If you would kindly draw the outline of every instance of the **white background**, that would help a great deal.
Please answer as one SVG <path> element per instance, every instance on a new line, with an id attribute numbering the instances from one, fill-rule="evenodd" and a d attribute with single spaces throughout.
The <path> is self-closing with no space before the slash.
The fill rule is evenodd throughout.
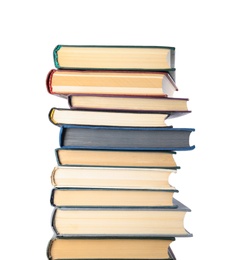
<path id="1" fill-rule="evenodd" d="M 5 1 L 1 6 L 0 24 L 1 28 L 0 54 L 1 110 L 1 186 L 0 231 L 1 255 L 3 259 L 12 259 L 39 260 L 46 259 L 46 246 L 53 233 L 50 223 L 52 211 L 49 201 L 51 188 L 50 179 L 51 171 L 56 164 L 54 149 L 58 147 L 58 128 L 49 122 L 48 113 L 51 107 L 67 107 L 67 101 L 50 95 L 46 90 L 45 79 L 50 69 L 54 68 L 52 53 L 56 44 L 97 45 L 159 45 L 176 47 L 177 84 L 179 91 L 176 96 L 190 98 L 189 104 L 192 114 L 173 121 L 173 125 L 179 127 L 193 127 L 197 130 L 191 135 L 191 144 L 196 144 L 196 149 L 188 152 L 178 152 L 176 159 L 181 168 L 176 175 L 171 178 L 171 182 L 180 191 L 175 197 L 191 208 L 192 212 L 186 214 L 185 226 L 193 234 L 193 238 L 181 238 L 176 240 L 172 247 L 178 260 L 227 259 L 240 259 L 241 229 L 241 113 L 241 84 L 242 69 L 241 65 L 242 53 L 241 27 L 242 21 L 240 1 L 87 1 L 22 1 Z"/>

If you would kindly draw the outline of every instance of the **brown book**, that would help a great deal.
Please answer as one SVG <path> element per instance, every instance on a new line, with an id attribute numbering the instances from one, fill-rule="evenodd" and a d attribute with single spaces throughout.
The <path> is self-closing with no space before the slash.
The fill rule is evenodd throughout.
<path id="1" fill-rule="evenodd" d="M 77 149 L 71 149 L 57 148 L 55 151 L 57 162 L 59 165 L 66 166 L 97 166 L 120 167 L 140 167 L 163 168 L 169 168 L 176 169 L 177 167 L 176 163 L 173 156 L 174 154 L 173 152 L 157 151 L 129 151 L 107 150 L 99 150 Z"/>
<path id="2" fill-rule="evenodd" d="M 156 237 L 145 238 L 139 237 L 141 238 L 119 238 L 115 237 L 109 238 L 88 237 L 84 238 L 63 238 L 55 236 L 48 243 L 47 253 L 47 257 L 52 260 L 85 259 L 91 259 L 89 260 L 98 259 L 138 259 L 171 260 L 175 260 L 174 255 L 169 245 L 176 239 L 174 237 L 164 238 L 154 238 Z"/>

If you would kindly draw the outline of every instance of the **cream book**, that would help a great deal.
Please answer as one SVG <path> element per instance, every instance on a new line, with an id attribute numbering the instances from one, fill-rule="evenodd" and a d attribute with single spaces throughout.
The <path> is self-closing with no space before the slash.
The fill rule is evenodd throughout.
<path id="1" fill-rule="evenodd" d="M 125 237 L 129 236 L 136 237 L 144 236 L 169 237 L 186 237 L 192 235 L 184 228 L 184 219 L 187 212 L 191 211 L 189 208 L 174 198 L 173 204 L 178 207 L 173 208 L 161 207 L 157 208 L 149 207 L 142 207 L 138 208 L 134 207 L 129 208 L 125 207 L 96 207 L 92 208 L 88 207 L 80 208 L 68 208 L 58 207 L 54 209 L 52 219 L 52 226 L 56 235 L 66 237 L 75 236 L 79 237 L 82 236 L 104 236 L 108 237 L 116 236 Z"/>
<path id="2" fill-rule="evenodd" d="M 97 188 L 138 189 L 174 189 L 169 182 L 170 176 L 177 173 L 176 169 L 155 168 L 137 167 L 91 167 L 93 166 L 85 167 L 81 166 L 79 167 L 57 166 L 53 168 L 51 175 L 51 182 L 54 187 L 59 188 L 66 188 L 64 187 L 73 188 Z"/>

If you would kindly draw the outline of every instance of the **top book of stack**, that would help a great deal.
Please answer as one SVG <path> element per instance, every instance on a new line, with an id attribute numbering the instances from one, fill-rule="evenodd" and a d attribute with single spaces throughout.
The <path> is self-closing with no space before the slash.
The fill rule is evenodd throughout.
<path id="1" fill-rule="evenodd" d="M 78 69 L 109 70 L 131 70 L 168 71 L 174 79 L 175 65 L 175 48 L 166 46 L 124 46 L 86 45 L 57 45 L 53 52 L 55 67 L 58 69 Z"/>
<path id="2" fill-rule="evenodd" d="M 85 69 L 113 69 L 144 70 L 158 70 L 171 69 L 175 67 L 175 47 L 157 46 L 104 46 L 98 45 L 94 46 L 86 45 L 58 45 L 54 50 L 54 60 L 56 68 Z"/>

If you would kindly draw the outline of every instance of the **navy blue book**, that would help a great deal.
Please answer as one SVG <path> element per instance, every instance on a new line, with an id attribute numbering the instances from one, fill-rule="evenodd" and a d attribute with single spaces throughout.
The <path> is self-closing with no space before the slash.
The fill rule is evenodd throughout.
<path id="1" fill-rule="evenodd" d="M 191 150 L 195 148 L 195 146 L 189 144 L 190 134 L 196 129 L 190 128 L 156 127 L 121 127 L 99 126 L 85 126 L 63 125 L 60 129 L 59 137 L 60 147 L 65 148 L 88 149 L 121 150 L 161 151 L 174 151 Z"/>

